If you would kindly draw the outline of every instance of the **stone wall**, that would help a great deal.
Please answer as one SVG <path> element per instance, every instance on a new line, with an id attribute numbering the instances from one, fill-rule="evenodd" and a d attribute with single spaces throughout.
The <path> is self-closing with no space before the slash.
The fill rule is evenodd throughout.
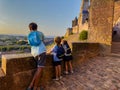
<path id="1" fill-rule="evenodd" d="M 24 53 L 26 54 L 14 54 L 6 55 L 2 56 L 2 67 L 0 69 L 1 70 L 3 75 L 1 75 L 1 71 L 0 73 L 0 90 L 26 90 L 27 87 L 32 79 L 33 76 L 35 71 L 36 65 L 35 61 L 34 61 L 32 56 L 30 55 L 32 54 L 28 54 Z M 73 43 L 73 49 L 72 47 L 73 53 L 73 58 L 74 58 L 72 62 L 74 67 L 74 68 L 86 61 L 89 60 L 88 58 L 94 57 L 98 55 L 99 53 L 99 44 L 95 43 Z M 51 81 L 53 76 L 55 75 L 54 70 L 52 63 L 52 55 L 47 55 L 46 62 L 46 66 L 43 73 L 43 78 L 40 80 L 45 82 L 43 83 L 46 84 L 50 81 Z M 62 72 L 64 68 L 63 64 L 62 63 Z"/>
<path id="2" fill-rule="evenodd" d="M 73 34 L 72 28 L 67 28 L 66 32 L 64 36 L 64 37 L 68 37 L 69 35 Z"/>
<path id="3" fill-rule="evenodd" d="M 120 0 L 117 0 L 114 4 L 114 26 L 117 22 L 117 21 L 120 17 Z"/>
<path id="4" fill-rule="evenodd" d="M 24 53 L 26 54 L 16 54 L 4 55 L 2 58 L 2 65 L 1 69 L 3 70 L 4 76 L 1 76 L 0 79 L 0 90 L 26 90 L 27 86 L 30 84 L 30 80 L 31 81 L 35 71 L 36 65 L 36 63 L 31 55 L 32 54 L 28 54 Z M 46 66 L 43 73 L 43 77 L 42 82 L 44 79 L 44 84 L 45 84 L 52 79 L 50 78 L 53 77 L 54 73 L 53 70 L 54 70 L 52 64 L 52 57 L 51 55 L 47 55 L 47 61 Z"/>
<path id="5" fill-rule="evenodd" d="M 100 47 L 98 43 L 86 43 L 88 42 L 84 43 L 78 42 L 80 43 L 76 42 L 73 42 L 72 45 L 73 46 L 72 48 L 74 59 L 73 61 L 73 65 L 74 67 L 78 65 L 79 64 L 85 63 L 89 60 L 91 60 L 88 58 L 92 58 L 95 57 L 99 55 Z"/>
<path id="6" fill-rule="evenodd" d="M 87 22 L 83 24 L 79 24 L 79 33 L 84 30 L 88 31 L 88 22 Z"/>
<path id="7" fill-rule="evenodd" d="M 72 27 L 76 26 L 77 24 L 78 26 L 78 18 L 76 16 L 74 20 L 72 20 Z"/>
<path id="8" fill-rule="evenodd" d="M 107 54 L 111 52 L 111 48 L 112 36 L 113 18 L 114 10 L 114 0 L 91 0 L 90 13 L 88 14 L 90 14 L 89 18 L 90 22 L 89 20 L 89 27 L 90 25 L 89 29 L 88 38 L 90 42 L 96 42 L 102 44 L 100 45 L 101 47 L 101 53 L 103 54 Z"/>
<path id="9" fill-rule="evenodd" d="M 76 26 L 72 27 L 72 32 L 75 33 L 79 33 L 79 29 L 77 24 Z"/>

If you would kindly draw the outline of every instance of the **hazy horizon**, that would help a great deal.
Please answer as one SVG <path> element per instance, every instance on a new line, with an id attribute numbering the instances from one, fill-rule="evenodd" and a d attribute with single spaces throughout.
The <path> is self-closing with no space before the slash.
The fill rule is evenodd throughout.
<path id="1" fill-rule="evenodd" d="M 6 36 L 6 35 L 9 36 L 25 36 L 26 37 L 28 35 L 16 34 L 0 34 L 1 37 L 1 35 Z M 49 35 L 45 35 L 46 38 L 54 38 L 56 36 Z"/>
<path id="2" fill-rule="evenodd" d="M 0 0 L 0 12 L 1 10 L 0 17 L 0 34 L 11 34 L 26 35 L 29 33 L 28 24 L 31 22 L 36 22 L 38 25 L 38 30 L 42 31 L 46 36 L 57 36 L 57 35 L 61 36 L 65 34 L 67 28 L 72 26 L 72 21 L 75 17 L 79 15 L 80 11 L 80 8 L 81 0 L 70 0 L 72 1 L 64 0 L 59 0 L 61 1 L 53 0 L 27 0 L 23 1 L 19 0 Z"/>

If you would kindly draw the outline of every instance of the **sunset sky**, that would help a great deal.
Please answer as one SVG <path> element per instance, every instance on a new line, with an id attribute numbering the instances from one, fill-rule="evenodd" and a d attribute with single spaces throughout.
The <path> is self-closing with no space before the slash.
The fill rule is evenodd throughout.
<path id="1" fill-rule="evenodd" d="M 31 22 L 36 22 L 38 25 L 38 30 L 42 31 L 45 35 L 53 36 L 60 35 L 60 36 L 65 34 L 67 28 L 70 27 L 71 27 L 72 21 L 75 17 L 79 15 L 80 11 L 81 0 L 0 0 L 0 34 L 15 34 L 26 35 L 29 33 L 28 24 Z"/>

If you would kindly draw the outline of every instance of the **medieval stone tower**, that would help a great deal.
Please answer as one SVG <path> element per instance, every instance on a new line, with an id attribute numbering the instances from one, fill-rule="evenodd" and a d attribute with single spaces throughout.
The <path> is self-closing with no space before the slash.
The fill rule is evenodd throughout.
<path id="1" fill-rule="evenodd" d="M 81 12 L 80 13 L 82 17 L 81 17 L 82 19 L 81 23 L 84 24 L 87 20 L 88 22 L 89 14 L 89 3 L 90 5 L 89 0 L 82 0 Z"/>
<path id="2" fill-rule="evenodd" d="M 101 47 L 100 52 L 102 52 L 103 56 L 105 54 L 109 54 L 109 53 L 114 50 L 110 47 L 112 47 L 116 44 L 114 43 L 120 43 L 120 0 L 82 0 L 80 11 L 79 17 L 78 18 L 76 17 L 72 22 L 72 28 L 71 28 L 68 30 L 66 30 L 71 32 L 72 29 L 72 33 L 79 33 L 83 30 L 88 30 L 88 40 L 86 41 L 90 42 L 99 43 L 100 47 Z"/>
<path id="3" fill-rule="evenodd" d="M 66 33 L 65 36 L 69 36 L 72 30 L 72 33 L 79 33 L 83 30 L 88 30 L 88 25 L 89 15 L 89 11 L 90 1 L 88 0 L 82 0 L 81 6 L 80 9 L 80 13 L 78 19 L 76 16 L 74 20 L 72 20 L 72 28 L 68 28 Z"/>
<path id="4" fill-rule="evenodd" d="M 89 10 L 90 4 L 90 0 L 82 0 L 82 1 L 80 9 L 80 13 L 78 19 L 78 27 L 79 33 L 83 30 L 88 30 L 88 26 L 89 16 Z M 74 31 L 74 30 L 73 29 L 73 31 Z"/>

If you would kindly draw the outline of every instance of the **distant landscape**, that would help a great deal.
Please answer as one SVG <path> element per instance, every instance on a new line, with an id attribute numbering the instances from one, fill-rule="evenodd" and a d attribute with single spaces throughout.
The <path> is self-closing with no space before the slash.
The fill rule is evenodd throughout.
<path id="1" fill-rule="evenodd" d="M 30 45 L 29 45 L 27 40 L 27 36 L 13 35 L 0 35 L 0 57 L 1 59 L 1 55 L 6 54 L 19 53 L 30 52 Z M 45 41 L 45 44 L 46 46 L 52 44 L 53 42 L 53 37 L 51 36 L 47 36 L 49 37 L 46 37 L 44 41 Z"/>

